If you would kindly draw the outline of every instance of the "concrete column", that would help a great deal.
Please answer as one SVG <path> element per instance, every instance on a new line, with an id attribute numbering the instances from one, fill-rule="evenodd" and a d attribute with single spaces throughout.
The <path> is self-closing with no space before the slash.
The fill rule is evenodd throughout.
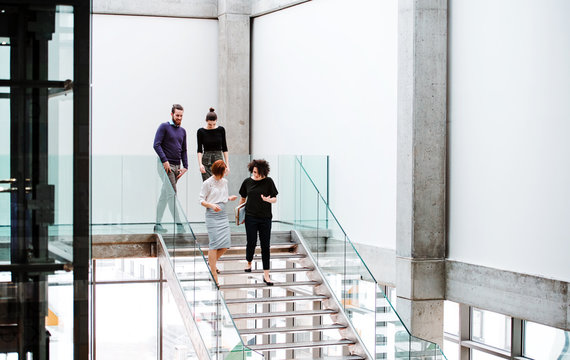
<path id="1" fill-rule="evenodd" d="M 218 57 L 219 81 L 219 96 L 217 113 L 224 122 L 226 129 L 228 146 L 230 154 L 250 154 L 249 128 L 250 120 L 250 21 L 251 4 L 249 0 L 220 0 L 218 4 L 219 34 L 219 53 Z"/>
<path id="2" fill-rule="evenodd" d="M 446 118 L 447 24 L 447 0 L 399 0 L 398 79 L 398 144 L 397 205 L 397 247 L 396 252 L 397 310 L 414 336 L 443 344 L 443 301 L 445 293 L 445 234 Z"/>

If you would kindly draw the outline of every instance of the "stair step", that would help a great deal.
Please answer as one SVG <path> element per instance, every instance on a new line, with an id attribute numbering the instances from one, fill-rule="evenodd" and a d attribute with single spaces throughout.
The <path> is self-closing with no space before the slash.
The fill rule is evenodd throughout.
<path id="1" fill-rule="evenodd" d="M 319 331 L 335 329 L 344 329 L 348 326 L 340 324 L 331 324 L 329 325 L 301 326 L 285 327 L 258 328 L 248 329 L 239 330 L 240 335 L 264 334 L 277 333 L 291 333 L 298 332 L 315 331 Z"/>
<path id="2" fill-rule="evenodd" d="M 283 252 L 283 250 L 293 250 L 297 248 L 297 244 L 291 243 L 287 243 L 275 244 L 271 243 L 271 253 L 276 252 Z M 169 248 L 169 253 L 173 253 L 193 251 L 199 251 L 198 247 L 194 247 L 193 244 L 185 244 L 174 248 Z M 232 245 L 228 251 L 234 250 L 237 251 L 245 251 L 246 245 L 239 244 L 237 245 Z M 209 249 L 208 245 L 201 245 L 200 250 L 206 254 Z M 261 250 L 257 250 L 258 253 Z"/>
<path id="3" fill-rule="evenodd" d="M 349 355 L 345 356 L 331 356 L 333 357 L 328 356 L 325 358 L 295 358 L 298 360 L 365 360 L 365 358 L 357 355 Z"/>
<path id="4" fill-rule="evenodd" d="M 273 344 L 251 345 L 247 346 L 252 350 L 260 351 L 283 350 L 289 349 L 310 348 L 321 347 L 343 345 L 352 345 L 355 343 L 353 341 L 345 339 L 340 340 L 333 340 L 315 341 L 305 342 L 283 343 Z"/>
<path id="5" fill-rule="evenodd" d="M 284 260 L 301 259 L 307 256 L 303 254 L 291 253 L 278 253 L 276 254 L 271 254 L 271 260 Z M 226 256 L 222 256 L 217 262 L 238 261 L 246 261 L 245 257 L 240 255 L 230 255 Z M 256 254 L 253 260 L 261 260 L 261 255 Z"/>
<path id="6" fill-rule="evenodd" d="M 291 273 L 304 272 L 313 271 L 315 268 L 300 267 L 295 268 L 272 268 L 270 273 Z M 259 274 L 263 273 L 263 269 L 254 269 L 250 272 L 244 272 L 242 268 L 241 270 L 225 270 L 221 271 L 219 275 L 240 275 Z"/>
<path id="7" fill-rule="evenodd" d="M 310 316 L 315 316 L 331 314 L 336 314 L 337 312 L 336 310 L 328 309 L 322 310 L 302 310 L 283 312 L 254 313 L 245 313 L 233 314 L 233 318 L 236 320 L 245 319 L 258 319 L 262 318 L 285 317 Z"/>
<path id="8" fill-rule="evenodd" d="M 256 303 L 260 303 L 283 302 L 289 302 L 309 300 L 323 300 L 329 298 L 324 295 L 308 295 L 306 296 L 292 296 L 280 297 L 258 298 L 250 298 L 230 299 L 226 299 L 226 304 L 230 305 L 233 304 Z"/>
<path id="9" fill-rule="evenodd" d="M 259 282 L 253 283 L 229 284 L 220 285 L 219 287 L 221 290 L 234 289 L 258 288 L 284 287 L 299 286 L 305 286 L 310 285 L 315 286 L 321 284 L 320 282 L 316 281 L 309 281 L 287 282 L 274 282 L 274 286 L 269 286 L 260 280 Z"/>

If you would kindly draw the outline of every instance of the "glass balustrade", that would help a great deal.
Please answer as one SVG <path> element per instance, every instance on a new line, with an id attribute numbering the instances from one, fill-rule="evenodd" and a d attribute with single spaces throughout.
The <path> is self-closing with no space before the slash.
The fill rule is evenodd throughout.
<path id="1" fill-rule="evenodd" d="M 322 193 L 304 166 L 307 161 L 299 157 L 296 160 L 295 174 L 299 176 L 297 182 L 295 227 L 302 235 L 312 256 L 318 265 L 326 281 L 344 310 L 369 353 L 375 358 L 400 359 L 443 359 L 444 355 L 437 344 L 411 336 L 383 291 L 376 281 L 329 207 L 326 198 L 326 193 Z M 319 168 L 313 162 L 309 162 L 314 170 Z"/>
<path id="2" fill-rule="evenodd" d="M 198 240 L 194 233 L 205 233 L 204 209 L 199 203 L 199 193 L 202 182 L 200 175 L 191 162 L 190 169 L 177 183 L 177 192 L 170 186 L 162 186 L 170 183 L 161 165 L 154 156 L 127 156 L 123 157 L 93 157 L 93 172 L 120 175 L 93 180 L 93 233 L 116 233 L 125 234 L 154 232 L 158 199 L 163 196 L 164 215 L 160 223 L 165 231 L 161 233 L 165 250 L 183 291 L 184 300 L 188 305 L 202 341 L 212 359 L 262 359 L 262 355 L 248 349 L 243 342 L 211 273 L 204 252 L 208 240 Z M 273 207 L 273 230 L 295 230 L 301 234 L 311 255 L 369 354 L 375 358 L 398 359 L 402 358 L 443 359 L 443 355 L 438 345 L 411 336 L 383 291 L 376 281 L 329 207 L 327 199 L 328 179 L 328 157 L 299 157 L 291 155 L 262 156 L 255 155 L 231 155 L 230 160 L 230 172 L 227 176 L 230 195 L 238 195 L 241 182 L 250 175 L 246 165 L 253 159 L 263 158 L 270 163 L 270 174 L 279 192 L 278 201 Z M 244 225 L 236 226 L 233 222 L 233 210 L 239 200 L 227 207 L 232 233 L 245 232 Z"/>

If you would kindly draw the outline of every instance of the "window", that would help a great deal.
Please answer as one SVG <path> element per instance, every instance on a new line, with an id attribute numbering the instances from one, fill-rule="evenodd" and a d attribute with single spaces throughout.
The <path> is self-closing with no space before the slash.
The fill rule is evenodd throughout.
<path id="1" fill-rule="evenodd" d="M 525 321 L 524 324 L 524 356 L 527 357 L 538 360 L 547 359 L 559 359 L 570 358 L 570 332 L 565 331 L 531 322 Z"/>
<path id="2" fill-rule="evenodd" d="M 454 302 L 448 301 L 444 301 L 444 332 L 452 335 L 459 336 L 459 304 Z"/>
<path id="3" fill-rule="evenodd" d="M 496 356 L 480 351 L 476 350 L 472 350 L 471 355 L 471 360 L 502 360 L 505 358 L 497 356 Z"/>
<path id="4" fill-rule="evenodd" d="M 503 350 L 510 351 L 511 345 L 511 317 L 489 311 L 473 308 L 472 307 L 471 324 L 471 340 Z"/>

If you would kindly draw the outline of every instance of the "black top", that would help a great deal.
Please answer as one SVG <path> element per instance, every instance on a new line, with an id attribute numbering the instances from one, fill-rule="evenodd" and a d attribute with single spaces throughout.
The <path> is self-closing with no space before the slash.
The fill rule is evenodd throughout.
<path id="1" fill-rule="evenodd" d="M 244 180 L 239 191 L 240 196 L 243 198 L 247 198 L 245 209 L 246 209 L 246 216 L 248 215 L 261 218 L 272 218 L 271 203 L 262 200 L 261 195 L 273 197 L 277 196 L 278 192 L 273 181 L 270 177 L 266 177 L 260 180 L 253 180 L 251 177 Z"/>
<path id="2" fill-rule="evenodd" d="M 225 129 L 221 126 L 216 127 L 218 128 L 212 129 L 199 128 L 197 131 L 197 152 L 202 153 L 205 151 L 219 151 L 226 152 L 228 151 L 226 141 Z"/>

